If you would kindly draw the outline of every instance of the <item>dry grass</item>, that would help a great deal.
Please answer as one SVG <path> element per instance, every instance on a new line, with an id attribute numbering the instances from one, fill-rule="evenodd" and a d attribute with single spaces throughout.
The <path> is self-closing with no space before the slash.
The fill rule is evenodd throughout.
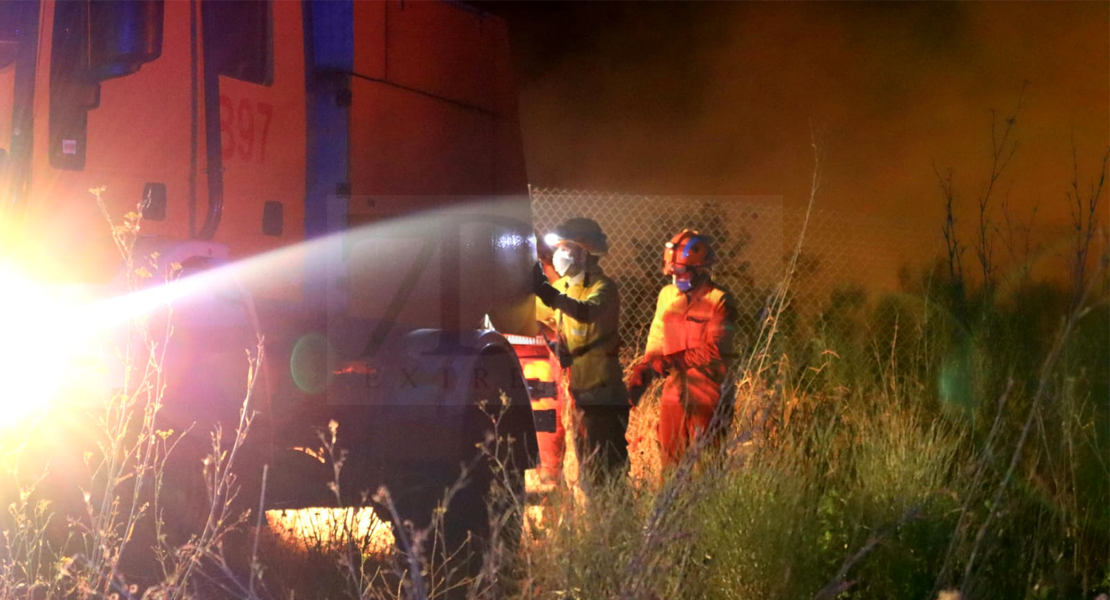
<path id="1" fill-rule="evenodd" d="M 508 484 L 496 489 L 492 545 L 474 574 L 461 576 L 457 549 L 442 548 L 444 523 L 453 518 L 448 489 L 443 510 L 428 528 L 387 527 L 368 509 L 243 513 L 237 506 L 236 457 L 251 429 L 251 378 L 244 382 L 244 401 L 235 430 L 167 433 L 160 428 L 160 342 L 170 333 L 137 326 L 130 384 L 92 420 L 102 433 L 82 462 L 84 479 L 68 481 L 78 501 L 68 506 L 39 499 L 52 481 L 49 470 L 26 468 L 36 441 L 5 446 L 0 458 L 7 480 L 0 563 L 0 598 L 170 598 L 545 599 L 705 599 L 782 600 L 802 598 L 1058 598 L 1092 596 L 1110 589 L 1110 520 L 1103 512 L 1110 495 L 1110 431 L 1101 424 L 1110 412 L 1099 392 L 1107 367 L 1083 361 L 1105 350 L 1106 272 L 1084 274 L 1102 293 L 1075 302 L 1050 353 L 1034 356 L 1042 368 L 1024 385 L 994 381 L 984 373 L 1012 370 L 1007 353 L 972 356 L 971 410 L 950 411 L 936 377 L 961 346 L 944 339 L 951 332 L 930 320 L 935 305 L 886 329 L 877 309 L 866 321 L 840 324 L 858 334 L 839 338 L 815 327 L 819 337 L 791 340 L 778 327 L 790 311 L 789 272 L 755 341 L 735 367 L 737 414 L 721 450 L 697 443 L 675 469 L 663 473 L 656 441 L 659 383 L 632 413 L 629 430 L 630 478 L 586 498 L 579 485 L 570 410 L 566 410 L 565 484 L 542 490 L 530 473 L 525 487 L 535 501 L 527 507 Z M 184 435 L 210 437 L 204 466 L 208 490 L 205 519 L 183 542 L 139 537 L 145 522 L 160 533 L 169 515 L 161 511 L 162 469 Z M 123 567 L 129 552 L 153 555 L 158 566 L 140 583 Z M 495 534 L 518 516 L 525 521 L 520 545 L 505 543 Z M 126 224 L 115 232 L 125 252 L 138 228 Z M 485 451 L 499 469 L 500 437 L 488 441 Z M 1007 338 L 974 331 L 981 348 Z M 378 505 L 391 508 L 388 492 L 381 491 Z M 1084 339 L 1083 328 L 1092 326 L 1097 334 Z"/>

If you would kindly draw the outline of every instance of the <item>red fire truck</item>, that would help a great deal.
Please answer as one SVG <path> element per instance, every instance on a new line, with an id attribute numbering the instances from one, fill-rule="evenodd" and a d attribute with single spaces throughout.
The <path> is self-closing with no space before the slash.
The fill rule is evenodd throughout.
<path id="1" fill-rule="evenodd" d="M 535 248 L 505 24 L 497 18 L 451 1 L 256 0 L 21 0 L 0 2 L 0 265 L 41 279 L 108 287 L 120 281 L 120 257 L 91 188 L 99 188 L 109 216 L 137 210 L 142 214 L 135 264 L 150 262 L 154 282 L 180 267 L 155 304 L 173 306 L 173 331 L 165 356 L 163 429 L 193 426 L 195 443 L 208 444 L 207 427 L 234 421 L 244 399 L 245 353 L 263 335 L 266 359 L 252 402 L 258 416 L 241 469 L 242 497 L 259 497 L 261 465 L 270 465 L 265 497 L 269 509 L 332 505 L 332 465 L 313 452 L 330 421 L 337 421 L 343 503 L 358 504 L 380 484 L 388 484 L 403 513 L 425 516 L 464 463 L 472 465 L 471 482 L 456 499 L 457 516 L 482 515 L 492 470 L 475 449 L 496 423 L 516 488 L 536 459 L 536 430 L 520 362 L 504 335 L 535 336 L 530 277 Z M 70 369 L 56 356 L 33 356 L 43 340 L 16 340 L 8 331 L 4 345 L 21 348 L 15 357 L 50 369 L 3 365 L 5 382 L 45 371 L 63 377 Z M 183 483 L 166 490 L 186 512 L 196 493 Z M 17 391 L 42 388 L 42 377 L 24 386 L 6 385 L 9 404 L 22 402 Z M 116 303 L 128 318 L 150 308 L 136 301 Z M 72 329 L 47 343 L 65 347 Z"/>

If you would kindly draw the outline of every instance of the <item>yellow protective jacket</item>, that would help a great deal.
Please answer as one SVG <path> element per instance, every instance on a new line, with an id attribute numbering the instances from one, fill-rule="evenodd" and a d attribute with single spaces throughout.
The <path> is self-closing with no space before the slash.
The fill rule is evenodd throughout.
<path id="1" fill-rule="evenodd" d="M 628 394 L 623 381 L 623 373 L 618 356 L 620 344 L 618 331 L 620 308 L 619 292 L 616 283 L 605 275 L 599 266 L 591 265 L 580 283 L 572 283 L 570 278 L 564 277 L 551 284 L 559 293 L 549 306 L 537 297 L 537 319 L 547 324 L 558 333 L 559 339 L 573 359 L 569 372 L 568 388 L 578 405 L 628 405 Z"/>
<path id="2" fill-rule="evenodd" d="M 734 357 L 732 348 L 734 333 L 732 318 L 735 314 L 731 295 L 711 281 L 705 281 L 688 295 L 672 284 L 665 286 L 660 292 L 645 352 L 646 357 L 663 356 L 671 367 L 665 382 L 661 401 L 710 406 L 716 406 L 720 399 L 722 384 Z"/>

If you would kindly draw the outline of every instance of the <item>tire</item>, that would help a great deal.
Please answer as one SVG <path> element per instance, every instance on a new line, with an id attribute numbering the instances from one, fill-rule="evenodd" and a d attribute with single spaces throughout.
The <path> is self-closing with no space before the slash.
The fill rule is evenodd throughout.
<path id="1" fill-rule="evenodd" d="M 433 572 L 450 574 L 447 581 L 437 582 L 451 590 L 447 597 L 466 597 L 467 585 L 460 585 L 484 574 L 482 586 L 496 584 L 503 572 L 513 564 L 523 531 L 524 469 L 517 468 L 513 460 L 495 461 L 485 454 L 472 450 L 465 460 L 406 465 L 397 471 L 404 472 L 405 483 L 398 477 L 388 484 L 397 512 L 403 521 L 410 521 L 416 530 L 429 530 L 435 511 L 444 501 L 447 490 L 454 489 L 436 530 L 436 538 L 427 538 L 420 559 L 436 567 Z M 474 440 L 470 447 L 484 439 L 491 423 L 487 415 L 476 408 L 467 420 L 468 439 Z M 399 541 L 410 532 L 399 530 L 401 523 L 393 522 L 395 538 Z M 387 507 L 374 506 L 379 515 L 389 514 Z M 467 464 L 466 476 L 462 478 L 462 464 Z M 498 571 L 494 573 L 483 573 L 483 569 Z M 451 557 L 451 561 L 445 565 L 444 557 Z"/>
<path id="2" fill-rule="evenodd" d="M 438 573 L 451 573 L 448 590 L 465 598 L 469 585 L 458 585 L 479 578 L 475 583 L 484 589 L 508 578 L 500 577 L 514 562 L 523 530 L 524 474 L 535 454 L 535 427 L 531 405 L 515 354 L 500 347 L 490 347 L 470 366 L 476 374 L 468 404 L 454 423 L 438 423 L 443 427 L 458 427 L 462 433 L 455 457 L 431 463 L 394 465 L 395 480 L 387 482 L 401 520 L 410 520 L 418 530 L 427 528 L 432 522 L 435 509 L 443 500 L 448 489 L 455 489 L 444 513 L 434 549 L 429 542 L 423 549 L 423 560 L 439 564 L 446 555 L 454 562 Z M 502 391 L 510 394 L 509 405 L 502 404 Z M 395 537 L 400 540 L 400 523 L 394 523 Z M 466 477 L 460 482 L 462 465 L 466 465 Z"/>
<path id="3" fill-rule="evenodd" d="M 469 448 L 479 445 L 484 449 L 474 460 L 474 490 L 458 499 L 462 514 L 482 514 L 486 517 L 480 530 L 474 532 L 484 545 L 483 550 L 497 550 L 500 564 L 516 554 L 522 533 L 525 490 L 524 473 L 529 464 L 527 445 L 535 446 L 535 426 L 531 404 L 523 379 L 514 382 L 513 377 L 521 377 L 517 356 L 498 348 L 491 348 L 479 358 L 478 370 L 491 375 L 495 383 L 475 391 L 472 408 L 467 417 Z M 509 397 L 509 405 L 502 404 L 502 392 Z M 493 445 L 487 442 L 495 438 Z"/>
<path id="4" fill-rule="evenodd" d="M 431 565 L 439 581 L 427 583 L 434 589 L 449 589 L 444 598 L 465 598 L 471 582 L 481 576 L 482 587 L 495 584 L 501 579 L 500 574 L 513 562 L 522 534 L 522 507 L 517 504 L 524 498 L 524 471 L 510 468 L 504 475 L 495 475 L 490 460 L 480 457 L 469 471 L 465 479 L 460 482 L 460 467 L 445 462 L 418 466 L 426 481 L 418 490 L 394 496 L 394 505 L 402 521 L 410 521 L 416 530 L 428 531 L 432 527 L 435 510 L 445 500 L 445 492 L 454 486 L 459 486 L 452 495 L 440 522 L 435 524 L 435 538 L 426 538 L 420 557 L 424 565 Z M 401 524 L 393 521 L 394 535 L 398 541 L 412 532 L 400 530 Z M 389 514 L 381 506 L 375 506 L 379 514 Z M 498 573 L 483 573 L 483 569 L 493 569 Z"/>
<path id="5" fill-rule="evenodd" d="M 148 482 L 141 497 L 149 503 L 148 512 L 139 523 L 133 538 L 121 560 L 121 569 L 130 579 L 148 583 L 162 583 L 161 567 L 154 558 L 153 547 L 164 544 L 165 549 L 172 553 L 187 547 L 193 539 L 203 533 L 212 510 L 204 462 L 213 453 L 205 426 L 211 431 L 211 424 L 199 424 L 180 440 L 167 459 L 161 473 L 162 483 L 156 490 L 154 481 Z M 255 523 L 260 484 L 254 471 L 261 468 L 252 455 L 253 447 L 244 446 L 233 468 L 235 498 L 230 501 L 229 516 L 233 521 L 249 510 L 251 514 L 247 521 L 233 526 L 229 523 L 215 526 L 222 529 L 220 540 L 227 568 L 212 564 L 208 557 L 204 557 L 197 572 L 188 584 L 203 598 L 221 598 L 228 597 L 218 592 L 221 587 L 235 589 L 236 584 L 246 584 L 250 579 L 249 541 L 251 528 Z M 158 541 L 156 523 L 160 518 L 163 540 Z M 156 505 L 161 514 L 153 514 Z"/>

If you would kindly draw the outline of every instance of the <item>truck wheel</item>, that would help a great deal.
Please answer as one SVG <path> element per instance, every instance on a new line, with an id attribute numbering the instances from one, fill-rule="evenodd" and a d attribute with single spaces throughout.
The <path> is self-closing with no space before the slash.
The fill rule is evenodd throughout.
<path id="1" fill-rule="evenodd" d="M 530 399 L 515 355 L 500 348 L 488 348 L 479 359 L 474 371 L 487 375 L 480 385 L 476 377 L 473 403 L 467 414 L 467 439 L 483 448 L 475 460 L 472 491 L 457 499 L 461 505 L 471 504 L 462 512 L 483 514 L 482 529 L 474 532 L 482 542 L 484 549 L 497 551 L 500 566 L 516 553 L 522 533 L 525 487 L 524 475 L 528 460 L 525 446 L 535 446 L 534 421 Z"/>
<path id="2" fill-rule="evenodd" d="M 120 569 L 129 579 L 144 584 L 152 584 L 159 581 L 161 568 L 155 558 L 154 547 L 165 544 L 170 551 L 185 545 L 191 535 L 201 533 L 208 513 L 207 495 L 202 470 L 203 453 L 194 440 L 188 439 L 181 442 L 165 465 L 161 475 L 161 485 L 156 488 L 155 481 L 146 481 L 141 497 L 144 502 L 148 502 L 148 512 L 138 523 L 131 542 L 121 558 Z M 161 520 L 161 531 L 165 537 L 160 542 L 157 537 L 157 520 Z M 160 514 L 154 512 L 156 506 Z"/>
<path id="3" fill-rule="evenodd" d="M 453 573 L 448 587 L 465 595 L 467 579 L 482 576 L 483 566 L 495 571 L 479 582 L 483 589 L 507 578 L 502 576 L 513 561 L 522 536 L 524 489 L 524 473 L 535 453 L 535 427 L 530 400 L 516 356 L 504 347 L 485 348 L 468 367 L 475 374 L 468 384 L 471 390 L 466 407 L 458 412 L 449 425 L 459 431 L 457 454 L 431 464 L 394 466 L 397 477 L 416 476 L 423 485 L 407 486 L 387 482 L 402 519 L 409 519 L 419 528 L 426 528 L 438 503 L 444 499 L 444 492 L 459 481 L 461 464 L 468 466 L 463 486 L 455 491 L 443 515 L 441 534 L 442 544 L 435 548 L 424 545 L 425 557 L 441 564 L 443 556 L 452 556 L 454 563 L 439 571 Z M 508 398 L 507 404 L 502 401 L 503 392 Z"/>
<path id="4" fill-rule="evenodd" d="M 433 566 L 436 578 L 447 575 L 447 580 L 435 583 L 451 591 L 444 597 L 465 597 L 469 582 L 480 575 L 487 555 L 499 575 L 510 562 L 519 546 L 522 530 L 522 506 L 516 505 L 524 498 L 524 472 L 520 469 L 508 469 L 502 474 L 496 472 L 488 459 L 482 457 L 477 460 L 451 498 L 434 539 L 425 539 L 421 559 Z M 410 521 L 417 530 L 427 530 L 432 522 L 434 511 L 444 500 L 446 490 L 460 482 L 460 465 L 443 462 L 418 466 L 424 482 L 417 491 L 412 488 L 393 497 L 396 509 L 403 520 Z M 393 522 L 393 528 L 398 540 L 400 523 Z M 494 584 L 499 577 L 485 584 Z M 451 561 L 444 565 L 447 556 Z M 382 515 L 381 507 L 375 507 Z"/>
<path id="5" fill-rule="evenodd" d="M 388 484 L 397 511 L 403 520 L 411 521 L 417 530 L 428 530 L 435 510 L 444 500 L 446 490 L 458 485 L 447 506 L 436 539 L 425 539 L 421 559 L 431 562 L 439 576 L 450 572 L 449 581 L 439 583 L 465 596 L 468 581 L 482 573 L 484 559 L 491 559 L 487 564 L 498 572 L 495 581 L 485 581 L 485 585 L 493 584 L 510 564 L 520 544 L 525 486 L 524 470 L 511 459 L 494 460 L 475 449 L 464 460 L 405 465 L 396 471 L 399 477 Z M 493 427 L 490 417 L 476 406 L 467 416 L 466 429 L 471 449 Z M 461 464 L 467 464 L 467 475 L 460 483 Z M 440 569 L 445 557 L 453 558 L 446 569 Z M 400 524 L 394 522 L 395 535 Z M 523 405 L 529 412 L 531 405 Z"/>
<path id="6" fill-rule="evenodd" d="M 172 552 L 185 547 L 204 532 L 211 509 L 208 486 L 204 473 L 204 461 L 211 451 L 207 441 L 193 431 L 181 440 L 165 463 L 160 487 L 155 491 L 153 481 L 143 497 L 151 501 L 150 510 L 154 509 L 153 494 L 157 494 L 157 505 L 162 515 L 147 514 L 142 520 L 121 562 L 121 571 L 140 581 L 160 581 L 160 567 L 154 559 L 152 548 L 162 543 Z M 242 582 L 249 581 L 250 574 L 248 541 L 254 518 L 253 513 L 247 522 L 238 524 L 224 523 L 216 526 L 223 529 L 219 542 L 223 549 L 228 569 L 212 565 L 204 558 L 199 574 L 191 582 L 200 591 L 212 586 L 231 585 L 224 578 L 232 577 Z M 236 497 L 231 501 L 229 510 L 231 519 L 236 519 L 247 510 L 256 509 L 258 498 L 258 478 L 247 472 L 248 464 L 240 464 L 234 469 Z M 155 536 L 155 521 L 159 517 L 162 521 L 163 540 L 159 542 Z"/>
<path id="7" fill-rule="evenodd" d="M 488 459 L 483 458 L 473 470 L 466 486 L 457 492 L 446 512 L 444 526 L 445 537 L 449 547 L 461 545 L 470 533 L 479 555 L 492 551 L 499 564 L 504 564 L 518 549 L 522 532 L 522 518 L 524 491 L 524 471 L 516 468 L 496 469 Z"/>

